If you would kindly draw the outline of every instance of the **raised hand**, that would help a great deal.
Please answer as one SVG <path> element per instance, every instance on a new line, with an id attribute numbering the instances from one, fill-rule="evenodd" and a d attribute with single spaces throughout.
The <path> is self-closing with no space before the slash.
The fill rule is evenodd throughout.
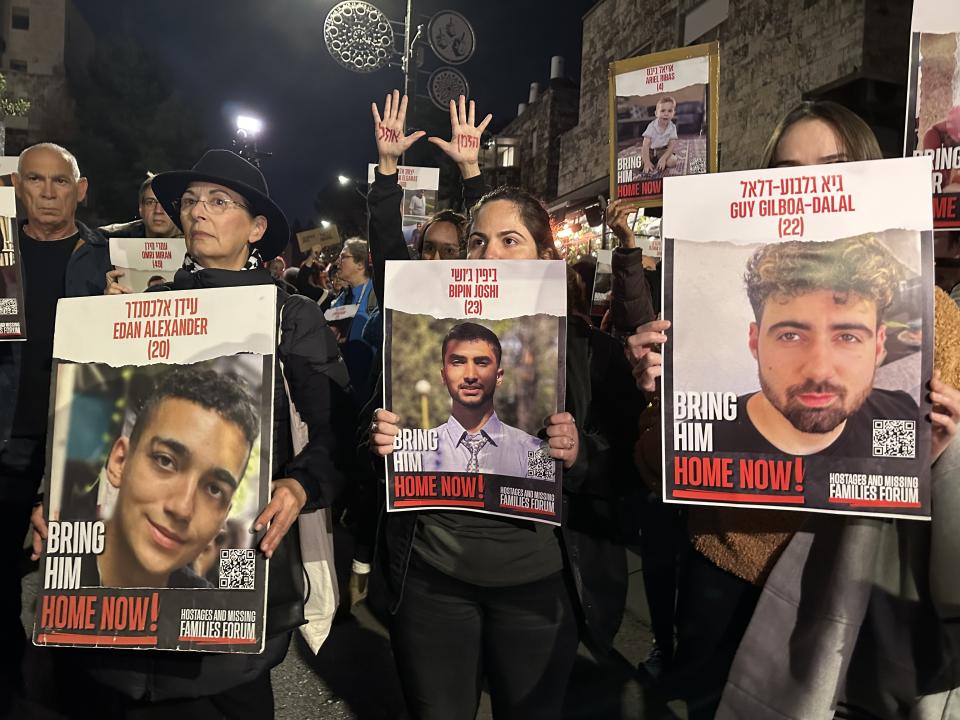
<path id="1" fill-rule="evenodd" d="M 462 177 L 466 179 L 481 174 L 478 161 L 481 136 L 492 119 L 492 114 L 488 114 L 478 126 L 475 121 L 475 104 L 472 100 L 468 103 L 463 95 L 459 95 L 459 102 L 450 99 L 451 137 L 449 141 L 432 136 L 427 140 L 437 146 L 455 162 L 460 169 Z"/>
<path id="2" fill-rule="evenodd" d="M 402 100 L 398 90 L 394 90 L 386 96 L 382 116 L 375 102 L 371 106 L 374 122 L 375 136 L 379 157 L 379 169 L 382 174 L 393 174 L 396 170 L 398 160 L 411 145 L 425 135 L 425 131 L 417 131 L 405 136 L 405 119 L 408 100 L 407 96 L 403 95 Z"/>
<path id="3" fill-rule="evenodd" d="M 634 233 L 628 223 L 628 216 L 632 209 L 625 200 L 617 199 L 610 202 L 607 207 L 606 214 L 606 222 L 608 226 L 620 242 L 620 246 L 624 248 L 632 248 L 636 246 Z"/>

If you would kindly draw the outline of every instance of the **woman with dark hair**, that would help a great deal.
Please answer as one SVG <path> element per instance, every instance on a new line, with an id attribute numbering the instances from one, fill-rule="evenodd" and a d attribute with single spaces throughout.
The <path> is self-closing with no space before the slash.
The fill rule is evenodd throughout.
<path id="1" fill-rule="evenodd" d="M 934 544 L 939 542 L 939 556 L 956 558 L 958 539 L 935 520 L 931 525 L 916 522 L 723 507 L 688 507 L 689 549 L 683 556 L 677 604 L 677 667 L 669 687 L 687 700 L 689 718 L 738 717 L 831 717 L 839 701 L 852 699 L 864 718 L 908 717 L 899 711 L 944 681 L 957 683 L 941 674 L 931 687 L 917 670 L 924 666 L 913 647 L 936 654 L 945 637 L 929 632 L 933 618 L 931 588 L 920 578 L 934 569 Z M 834 102 L 802 102 L 785 115 L 774 131 L 762 158 L 765 167 L 788 167 L 882 158 L 877 140 L 862 118 Z M 935 373 L 929 384 L 934 405 L 931 459 L 934 464 L 933 505 L 940 518 L 944 507 L 956 508 L 955 492 L 937 477 L 960 469 L 960 448 L 951 445 L 960 417 L 960 394 Z M 666 341 L 667 320 L 643 324 L 627 342 L 639 386 L 652 391 L 663 369 L 659 345 Z M 642 441 L 641 464 L 660 481 L 659 443 Z M 923 637 L 935 644 L 910 646 L 915 636 L 890 632 L 901 625 L 925 630 Z M 942 301 L 938 292 L 937 333 L 948 331 L 951 319 L 940 311 Z M 960 586 L 946 591 L 954 617 L 960 607 Z M 934 366 L 944 367 L 946 346 L 938 344 Z"/>
<path id="2" fill-rule="evenodd" d="M 463 258 L 465 254 L 464 247 L 464 240 L 465 230 L 468 222 L 465 216 L 452 210 L 444 209 L 434 214 L 422 227 L 419 234 L 417 251 L 421 260 L 447 260 Z"/>
<path id="3" fill-rule="evenodd" d="M 383 518 L 384 564 L 392 643 L 408 706 L 413 718 L 455 720 L 475 717 L 484 676 L 488 682 L 495 718 L 558 718 L 561 714 L 566 687 L 581 636 L 601 652 L 608 650 L 622 617 L 627 583 L 625 551 L 617 532 L 615 500 L 621 484 L 631 478 L 630 455 L 640 401 L 618 343 L 593 331 L 585 321 L 570 316 L 567 328 L 566 412 L 549 417 L 546 424 L 550 455 L 564 463 L 563 529 L 532 522 L 461 512 L 429 511 L 389 514 Z M 467 239 L 467 257 L 473 259 L 559 259 L 546 210 L 538 199 L 517 188 L 500 188 L 484 195 L 472 209 Z M 378 409 L 370 426 L 369 448 L 379 457 L 391 454 L 400 418 L 389 410 Z"/>

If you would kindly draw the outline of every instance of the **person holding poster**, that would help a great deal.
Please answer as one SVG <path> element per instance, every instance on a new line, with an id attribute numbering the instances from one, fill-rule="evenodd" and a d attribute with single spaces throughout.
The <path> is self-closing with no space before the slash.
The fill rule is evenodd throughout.
<path id="1" fill-rule="evenodd" d="M 4 668 L 0 680 L 0 713 L 4 712 L 3 702 L 21 691 L 20 662 L 26 643 L 20 618 L 23 542 L 45 469 L 52 354 L 56 308 L 59 298 L 101 294 L 109 261 L 106 239 L 76 218 L 77 208 L 86 195 L 88 183 L 72 153 L 57 144 L 41 143 L 27 148 L 20 156 L 14 182 L 17 196 L 27 212 L 16 236 L 23 277 L 26 342 L 0 342 L 0 505 L 4 518 L 0 567 L 4 572 L 0 625 L 0 644 L 6 649 Z"/>
<path id="2" fill-rule="evenodd" d="M 609 411 L 607 391 L 636 397 L 620 355 L 591 334 L 589 327 L 567 322 L 567 412 L 551 416 L 546 430 L 550 456 L 564 462 L 564 516 L 578 517 L 557 534 L 541 523 L 466 513 L 430 511 L 388 513 L 383 520 L 391 637 L 409 711 L 414 718 L 470 718 L 475 715 L 480 693 L 479 666 L 490 688 L 495 717 L 555 718 L 561 715 L 565 683 L 571 670 L 579 635 L 573 605 L 579 604 L 597 648 L 608 648 L 622 615 L 626 576 L 624 550 L 617 540 L 611 500 L 619 477 L 628 475 L 628 449 L 637 421 L 628 402 L 626 417 Z M 467 256 L 473 259 L 553 259 L 557 257 L 548 215 L 540 202 L 518 189 L 504 188 L 486 194 L 473 209 Z M 392 454 L 401 419 L 389 410 L 377 409 L 369 429 L 369 449 L 380 457 Z M 479 135 L 462 101 L 459 116 L 450 107 L 455 133 Z M 592 386 L 589 377 L 605 377 L 604 387 Z"/>
<path id="3" fill-rule="evenodd" d="M 348 478 L 354 412 L 347 373 L 334 338 L 315 303 L 299 295 L 287 296 L 278 294 L 279 338 L 273 395 L 273 497 L 256 519 L 253 531 L 264 533 L 257 546 L 272 561 L 269 574 L 265 649 L 261 655 L 181 652 L 155 657 L 156 651 L 70 650 L 60 655 L 68 664 L 58 678 L 67 700 L 75 705 L 78 698 L 86 698 L 85 711 L 101 710 L 107 717 L 111 708 L 160 712 L 161 701 L 164 714 L 238 718 L 273 718 L 273 699 L 269 670 L 284 658 L 292 629 L 304 623 L 302 589 L 296 586 L 303 574 L 286 543 L 297 541 L 297 536 L 286 537 L 302 508 L 330 507 Z M 230 287 L 274 284 L 263 263 L 281 253 L 290 237 L 284 212 L 270 198 L 261 170 L 228 150 L 210 150 L 190 170 L 162 173 L 153 179 L 153 191 L 184 234 L 188 252 L 183 268 L 161 290 L 213 290 Z M 308 443 L 294 456 L 291 435 L 291 401 L 308 428 Z M 159 528 L 161 545 L 168 534 Z"/>
<path id="4" fill-rule="evenodd" d="M 898 694 L 909 705 L 917 699 L 917 688 L 910 688 L 910 673 L 885 674 L 883 680 L 869 679 L 877 666 L 875 632 L 899 627 L 898 616 L 911 633 L 921 630 L 914 607 L 917 588 L 902 587 L 903 598 L 889 594 L 880 578 L 891 568 L 904 562 L 904 568 L 958 552 L 956 535 L 935 516 L 932 523 L 843 517 L 727 507 L 689 506 L 688 511 L 691 548 L 683 555 L 678 596 L 677 666 L 667 689 L 687 699 L 690 718 L 762 716 L 771 707 L 782 717 L 831 716 L 839 692 L 858 697 L 854 704 L 887 718 L 875 703 L 880 694 Z M 765 167 L 790 167 L 881 158 L 879 147 L 871 130 L 859 117 L 833 102 L 805 102 L 790 111 L 776 128 L 763 155 Z M 954 440 L 960 415 L 960 393 L 935 375 L 930 381 L 934 508 L 938 497 L 955 508 L 955 501 L 938 478 L 957 471 L 958 462 Z M 652 321 L 627 340 L 639 385 L 652 390 L 661 374 L 662 357 L 658 346 L 667 340 L 668 321 Z M 893 650 L 889 661 L 901 670 L 913 661 L 909 647 L 880 644 Z M 896 535 L 904 547 L 928 545 L 929 551 L 915 560 L 898 555 Z M 659 445 L 645 441 L 645 465 L 659 465 Z M 942 326 L 938 306 L 937 335 L 952 336 L 958 328 Z M 789 648 L 805 646 L 804 662 Z M 705 594 L 714 599 L 708 611 L 701 608 Z M 931 571 L 953 573 L 952 568 L 931 566 Z M 856 673 L 850 658 L 865 660 Z M 939 346 L 935 366 L 946 364 Z M 860 582 L 862 573 L 870 573 L 871 582 Z M 929 589 L 920 588 L 920 596 L 929 598 Z M 914 639 L 914 647 L 931 647 Z"/>

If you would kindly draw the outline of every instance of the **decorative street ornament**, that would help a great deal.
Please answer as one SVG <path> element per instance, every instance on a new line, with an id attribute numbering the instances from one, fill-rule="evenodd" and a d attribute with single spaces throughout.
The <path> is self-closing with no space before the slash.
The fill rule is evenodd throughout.
<path id="1" fill-rule="evenodd" d="M 448 110 L 450 99 L 456 100 L 461 94 L 469 98 L 469 87 L 466 79 L 462 73 L 453 67 L 439 67 L 431 73 L 428 80 L 428 95 L 435 106 L 441 110 Z"/>
<path id="2" fill-rule="evenodd" d="M 476 45 L 474 31 L 468 20 L 460 13 L 450 10 L 445 10 L 437 13 L 430 19 L 427 33 L 430 46 L 436 55 L 442 60 L 452 65 L 459 65 L 470 59 L 474 52 Z"/>
<path id="3" fill-rule="evenodd" d="M 387 66 L 394 53 L 394 33 L 390 22 L 377 7 L 361 0 L 346 0 L 334 6 L 327 15 L 324 24 L 324 39 L 328 51 L 335 61 L 345 68 L 354 72 L 369 73 Z"/>

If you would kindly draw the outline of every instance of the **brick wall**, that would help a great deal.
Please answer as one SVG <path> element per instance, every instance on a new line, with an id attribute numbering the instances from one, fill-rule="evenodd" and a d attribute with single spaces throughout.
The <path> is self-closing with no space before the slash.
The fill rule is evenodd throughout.
<path id="1" fill-rule="evenodd" d="M 774 125 L 787 109 L 801 100 L 804 94 L 852 76 L 863 75 L 893 83 L 905 83 L 910 9 L 909 0 L 730 0 L 729 18 L 719 27 L 720 55 L 720 133 L 721 171 L 755 167 Z M 609 174 L 608 129 L 608 66 L 611 61 L 644 52 L 654 52 L 678 47 L 683 13 L 699 3 L 695 0 L 602 0 L 584 17 L 578 125 L 561 137 L 558 191 L 561 195 Z"/>

